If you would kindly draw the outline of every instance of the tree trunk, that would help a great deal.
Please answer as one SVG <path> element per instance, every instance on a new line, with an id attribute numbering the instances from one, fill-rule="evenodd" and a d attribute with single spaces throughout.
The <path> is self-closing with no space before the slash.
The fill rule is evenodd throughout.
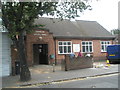
<path id="1" fill-rule="evenodd" d="M 31 79 L 31 75 L 27 64 L 26 56 L 26 52 L 24 42 L 24 37 L 23 32 L 21 32 L 18 38 L 18 45 L 17 49 L 18 47 L 18 51 L 20 62 L 20 80 L 23 81 L 29 81 Z"/>

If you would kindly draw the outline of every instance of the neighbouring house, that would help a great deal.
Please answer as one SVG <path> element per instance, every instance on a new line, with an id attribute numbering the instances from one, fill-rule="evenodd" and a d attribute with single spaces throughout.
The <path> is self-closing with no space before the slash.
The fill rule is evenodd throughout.
<path id="1" fill-rule="evenodd" d="M 10 46 L 10 42 L 11 44 L 9 37 L 8 38 L 8 33 L 6 29 L 3 27 L 2 22 L 1 16 L 2 12 L 1 11 L 1 7 L 0 9 L 0 77 L 7 76 L 9 76 L 11 73 L 11 59 L 10 55 L 11 57 L 11 53 L 10 50 L 11 52 Z"/>
<path id="2" fill-rule="evenodd" d="M 12 68 L 11 67 L 11 48 L 10 50 L 11 44 L 11 40 L 9 39 L 7 30 L 1 25 L 0 26 L 0 73 L 1 71 L 0 77 L 7 76 L 9 76 L 11 73 Z"/>
<path id="3" fill-rule="evenodd" d="M 26 43 L 27 57 L 27 61 L 30 66 L 33 65 L 46 64 L 50 64 L 54 62 L 57 64 L 62 62 L 60 61 L 64 59 L 66 54 L 69 54 L 74 53 L 76 57 L 78 55 L 79 51 L 81 51 L 83 55 L 87 54 L 91 54 L 89 55 L 93 56 L 93 60 L 101 60 L 106 59 L 106 49 L 107 45 L 114 44 L 113 40 L 115 39 L 115 36 L 111 35 L 107 30 L 95 21 L 89 21 L 77 20 L 73 21 L 67 20 L 62 20 L 50 18 L 40 18 L 35 20 L 35 24 L 39 25 L 40 24 L 45 25 L 44 27 L 40 27 L 35 29 L 35 32 L 26 36 Z"/>
<path id="4" fill-rule="evenodd" d="M 116 44 L 120 44 L 120 39 L 119 41 L 120 37 L 120 34 L 116 35 L 115 36 L 114 43 Z"/>

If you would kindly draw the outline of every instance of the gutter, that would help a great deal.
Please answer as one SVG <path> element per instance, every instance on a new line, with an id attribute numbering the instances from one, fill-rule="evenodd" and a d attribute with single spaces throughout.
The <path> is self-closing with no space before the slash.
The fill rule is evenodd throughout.
<path id="1" fill-rule="evenodd" d="M 27 87 L 40 86 L 45 85 L 56 84 L 61 82 L 65 82 L 79 80 L 84 80 L 90 78 L 100 77 L 112 75 L 116 75 L 120 73 L 118 72 L 114 72 L 112 73 L 98 74 L 91 76 L 75 77 L 76 78 L 66 78 L 57 80 L 49 81 L 38 83 L 33 83 L 32 85 L 32 83 L 20 85 L 19 87 L 23 88 Z M 18 88 L 17 86 L 16 88 Z"/>
<path id="2" fill-rule="evenodd" d="M 104 40 L 102 39 L 107 40 L 112 40 L 110 39 L 114 40 L 115 39 L 114 35 L 113 37 L 93 37 L 89 36 L 91 37 L 78 36 L 54 36 L 54 38 L 59 39 L 89 39 L 100 40 Z"/>
<path id="3" fill-rule="evenodd" d="M 55 48 L 55 65 L 57 65 L 56 54 L 57 56 L 56 51 L 56 38 L 53 37 Z"/>

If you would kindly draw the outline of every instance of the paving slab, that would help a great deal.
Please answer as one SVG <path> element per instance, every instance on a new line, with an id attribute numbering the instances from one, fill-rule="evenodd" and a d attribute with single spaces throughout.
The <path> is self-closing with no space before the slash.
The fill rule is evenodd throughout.
<path id="1" fill-rule="evenodd" d="M 55 72 L 53 72 L 53 66 L 49 65 L 45 65 L 41 66 L 42 65 L 31 67 L 29 68 L 31 72 L 31 75 L 32 79 L 30 81 L 26 82 L 20 82 L 19 79 L 20 78 L 19 75 L 15 76 L 11 76 L 3 77 L 2 80 L 2 87 L 5 88 L 11 88 L 18 87 L 18 88 L 22 86 L 29 85 L 31 85 L 41 83 L 51 82 L 56 81 L 65 80 L 77 78 L 90 77 L 90 76 L 103 75 L 107 74 L 118 73 L 118 64 L 114 64 L 109 66 L 110 67 L 105 67 L 105 63 L 103 66 L 99 66 L 98 68 L 93 68 L 95 67 L 91 68 L 81 69 L 76 70 L 64 71 L 61 70 L 61 66 L 60 65 L 56 66 L 55 67 Z"/>

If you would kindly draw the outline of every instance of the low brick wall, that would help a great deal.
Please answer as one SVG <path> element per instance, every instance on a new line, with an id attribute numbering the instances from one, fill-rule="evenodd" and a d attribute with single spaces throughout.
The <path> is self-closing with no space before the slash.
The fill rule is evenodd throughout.
<path id="1" fill-rule="evenodd" d="M 63 59 L 61 65 L 62 63 L 61 67 L 62 65 L 62 70 L 68 71 L 69 70 L 79 69 L 88 68 L 92 68 L 93 66 L 93 64 L 92 57 L 79 57 L 71 59 L 68 54 L 67 56 L 66 54 L 65 59 L 64 61 Z"/>

